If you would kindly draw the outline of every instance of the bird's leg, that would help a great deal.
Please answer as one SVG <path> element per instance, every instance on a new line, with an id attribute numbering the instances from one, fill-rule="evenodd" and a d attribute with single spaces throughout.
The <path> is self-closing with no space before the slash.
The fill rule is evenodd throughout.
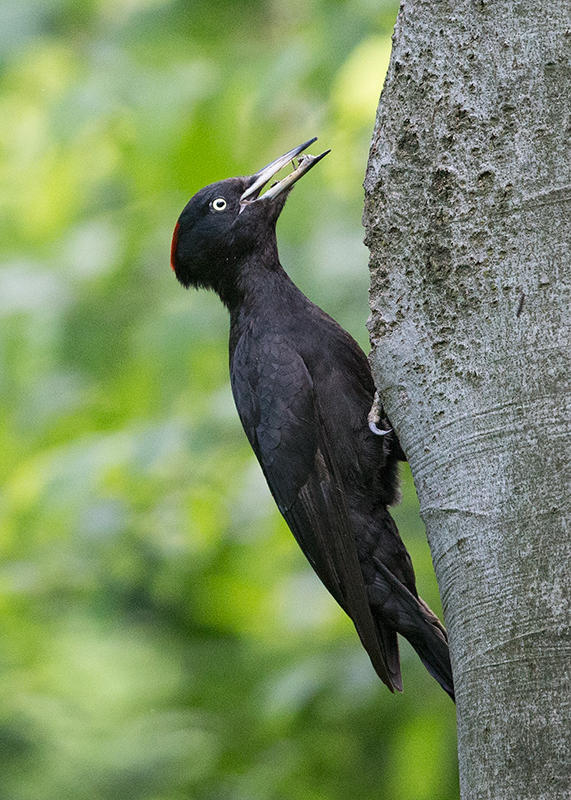
<path id="1" fill-rule="evenodd" d="M 375 391 L 373 402 L 372 406 L 368 414 L 368 424 L 369 428 L 374 435 L 385 436 L 393 431 L 391 429 L 384 430 L 377 427 L 377 423 L 379 423 L 381 419 L 381 406 L 378 391 Z"/>

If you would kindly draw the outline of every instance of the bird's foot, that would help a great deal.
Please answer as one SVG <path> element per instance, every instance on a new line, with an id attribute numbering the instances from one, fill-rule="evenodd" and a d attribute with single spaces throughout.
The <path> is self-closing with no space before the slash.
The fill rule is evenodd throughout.
<path id="1" fill-rule="evenodd" d="M 393 432 L 391 428 L 385 430 L 378 428 L 374 422 L 369 422 L 369 430 L 376 435 L 381 436 L 385 436 Z"/>
<path id="2" fill-rule="evenodd" d="M 375 393 L 372 406 L 368 414 L 368 426 L 372 433 L 379 436 L 385 436 L 392 432 L 391 428 L 385 430 L 378 427 L 377 423 L 379 423 L 381 419 L 381 406 L 379 396 L 377 390 Z"/>

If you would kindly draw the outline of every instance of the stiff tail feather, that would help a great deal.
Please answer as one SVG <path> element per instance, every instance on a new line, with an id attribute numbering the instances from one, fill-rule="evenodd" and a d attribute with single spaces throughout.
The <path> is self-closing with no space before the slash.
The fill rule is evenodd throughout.
<path id="1" fill-rule="evenodd" d="M 419 656 L 428 671 L 455 702 L 454 688 L 446 630 L 438 618 L 423 600 L 414 596 L 379 559 L 375 558 L 375 563 L 399 598 L 400 614 L 400 622 L 395 629 L 408 640 Z"/>
<path id="2" fill-rule="evenodd" d="M 414 630 L 405 634 L 407 639 L 416 651 L 428 671 L 455 702 L 454 687 L 446 632 L 440 622 L 422 599 L 419 598 L 419 607 L 422 620 Z"/>

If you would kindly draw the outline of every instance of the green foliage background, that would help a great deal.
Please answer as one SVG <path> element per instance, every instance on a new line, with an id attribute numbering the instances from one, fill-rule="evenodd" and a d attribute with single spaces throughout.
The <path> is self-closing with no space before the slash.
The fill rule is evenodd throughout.
<path id="1" fill-rule="evenodd" d="M 454 708 L 405 643 L 402 648 L 406 694 L 392 697 L 376 678 L 352 628 L 309 569 L 273 504 L 238 423 L 227 380 L 227 317 L 216 297 L 181 290 L 168 267 L 173 224 L 189 196 L 207 182 L 250 172 L 315 133 L 333 153 L 295 189 L 279 222 L 281 260 L 304 291 L 339 320 L 367 347 L 367 254 L 361 240 L 362 178 L 397 5 L 393 0 L 233 2 L 148 0 L 9 0 L 0 4 L 0 238 L 3 255 L 0 276 L 0 529 L 0 800 L 184 800 L 342 799 L 443 800 L 457 798 Z M 395 513 L 416 565 L 419 587 L 430 604 L 438 608 L 437 590 L 409 476 L 405 474 L 404 502 Z"/>

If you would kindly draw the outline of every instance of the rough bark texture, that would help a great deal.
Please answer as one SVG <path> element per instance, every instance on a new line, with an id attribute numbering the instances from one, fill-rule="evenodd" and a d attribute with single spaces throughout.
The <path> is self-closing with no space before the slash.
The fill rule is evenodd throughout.
<path id="1" fill-rule="evenodd" d="M 569 578 L 569 551 L 565 525 L 565 429 L 566 219 L 569 197 L 565 123 L 567 5 L 561 1 L 543 5 L 534 0 L 464 0 L 437 3 L 427 0 L 408 0 L 402 4 L 395 30 L 392 58 L 379 108 L 367 172 L 365 222 L 371 255 L 372 365 L 381 397 L 410 462 L 426 524 L 450 635 L 457 696 L 461 790 L 463 799 L 552 799 L 568 797 L 570 709 L 568 611 L 565 593 Z"/>

